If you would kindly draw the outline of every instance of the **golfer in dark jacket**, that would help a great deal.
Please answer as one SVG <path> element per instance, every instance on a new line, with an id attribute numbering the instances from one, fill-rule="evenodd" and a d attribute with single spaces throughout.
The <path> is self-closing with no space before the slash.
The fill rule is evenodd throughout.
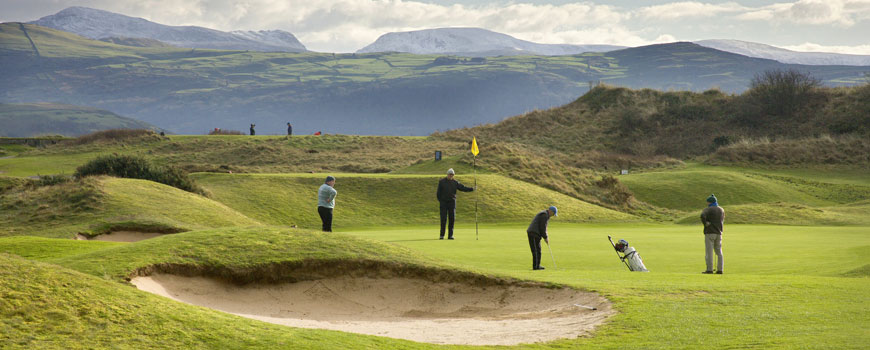
<path id="1" fill-rule="evenodd" d="M 452 168 L 447 171 L 447 176 L 439 181 L 436 195 L 440 205 L 440 235 L 439 239 L 443 239 L 445 232 L 445 225 L 449 219 L 448 239 L 452 240 L 454 231 L 456 200 L 456 191 L 471 192 L 474 188 L 467 187 L 453 179 L 455 173 Z"/>
<path id="2" fill-rule="evenodd" d="M 716 274 L 723 274 L 724 268 L 724 256 L 722 250 L 722 235 L 724 227 L 724 219 L 725 215 L 724 210 L 718 204 L 717 198 L 712 194 L 707 199 L 708 207 L 703 210 L 700 216 L 702 222 L 704 226 L 703 230 L 705 238 L 705 255 L 706 269 L 703 274 L 713 274 L 713 258 L 714 252 L 718 259 Z"/>
<path id="3" fill-rule="evenodd" d="M 548 245 L 548 230 L 547 230 L 549 218 L 552 216 L 557 216 L 557 208 L 551 205 L 548 209 L 540 212 L 535 216 L 527 230 L 527 234 L 530 248 L 533 256 L 533 270 L 541 270 L 546 269 L 540 265 L 542 253 L 540 241 L 543 238 Z"/>

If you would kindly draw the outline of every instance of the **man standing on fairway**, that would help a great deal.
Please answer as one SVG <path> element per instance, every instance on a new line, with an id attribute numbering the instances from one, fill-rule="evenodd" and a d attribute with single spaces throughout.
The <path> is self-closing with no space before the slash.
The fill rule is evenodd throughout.
<path id="1" fill-rule="evenodd" d="M 724 209 L 718 206 L 717 198 L 712 194 L 707 199 L 708 207 L 703 210 L 700 216 L 702 222 L 704 226 L 705 246 L 706 250 L 705 255 L 706 265 L 706 269 L 702 274 L 710 274 L 714 273 L 713 268 L 713 254 L 715 253 L 718 259 L 716 274 L 723 274 L 724 268 L 724 258 L 722 250 L 722 236 L 725 216 Z"/>
<path id="2" fill-rule="evenodd" d="M 465 186 L 453 179 L 455 174 L 454 170 L 451 167 L 447 172 L 447 176 L 439 181 L 436 195 L 440 205 L 440 234 L 439 239 L 444 239 L 445 229 L 445 225 L 449 219 L 448 239 L 453 240 L 455 218 L 456 196 L 456 191 L 471 192 L 475 188 L 470 188 Z"/>
<path id="3" fill-rule="evenodd" d="M 540 242 L 542 238 L 548 245 L 548 222 L 550 217 L 557 216 L 557 208 L 551 205 L 548 209 L 540 212 L 535 216 L 527 230 L 527 234 L 530 248 L 533 256 L 533 270 L 544 270 L 544 267 L 540 266 L 541 258 L 541 246 Z"/>
<path id="4" fill-rule="evenodd" d="M 327 176 L 324 184 L 319 187 L 318 194 L 318 213 L 322 221 L 322 231 L 327 232 L 332 232 L 332 224 L 334 204 L 334 200 L 338 192 L 333 188 L 335 184 L 335 178 L 332 176 Z"/>

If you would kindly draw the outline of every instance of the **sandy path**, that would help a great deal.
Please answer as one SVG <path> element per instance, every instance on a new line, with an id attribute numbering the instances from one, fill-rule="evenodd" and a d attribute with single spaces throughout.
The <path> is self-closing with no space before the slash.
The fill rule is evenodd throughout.
<path id="1" fill-rule="evenodd" d="M 128 231 L 115 231 L 108 234 L 103 234 L 92 237 L 88 237 L 80 234 L 76 235 L 76 240 L 96 240 L 101 241 L 124 242 L 134 242 L 157 237 L 164 235 L 163 233 L 144 232 Z"/>
<path id="2" fill-rule="evenodd" d="M 284 284 L 239 286 L 207 278 L 161 274 L 134 278 L 131 282 L 140 289 L 179 301 L 268 322 L 295 327 L 326 329 L 396 338 L 437 344 L 504 345 L 539 342 L 585 335 L 613 313 L 607 300 L 593 293 L 574 290 L 508 286 L 477 287 L 458 283 L 435 283 L 417 279 L 399 278 L 383 279 L 342 277 Z M 573 304 L 596 306 L 598 311 L 579 307 Z"/>

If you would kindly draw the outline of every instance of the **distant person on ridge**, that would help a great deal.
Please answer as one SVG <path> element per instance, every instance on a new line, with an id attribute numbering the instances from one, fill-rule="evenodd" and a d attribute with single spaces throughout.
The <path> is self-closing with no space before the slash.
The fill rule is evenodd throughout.
<path id="1" fill-rule="evenodd" d="M 287 134 L 288 136 L 292 136 L 292 127 L 291 123 L 288 122 L 287 125 Z"/>
<path id="2" fill-rule="evenodd" d="M 452 168 L 447 171 L 447 176 L 439 181 L 436 194 L 440 204 L 440 234 L 439 239 L 444 239 L 445 229 L 445 225 L 449 219 L 448 240 L 454 240 L 454 231 L 456 200 L 456 190 L 467 192 L 471 192 L 475 188 L 470 188 L 465 186 L 453 179 L 455 173 Z"/>
<path id="3" fill-rule="evenodd" d="M 705 253 L 706 269 L 702 274 L 713 274 L 713 258 L 714 252 L 718 259 L 716 274 L 723 274 L 724 268 L 724 258 L 722 250 L 722 236 L 725 216 L 724 209 L 719 207 L 717 198 L 712 194 L 707 199 L 708 207 L 703 210 L 700 216 L 702 222 L 704 226 L 703 230 L 705 238 Z"/>
<path id="4" fill-rule="evenodd" d="M 533 257 L 533 270 L 544 270 L 545 268 L 540 265 L 542 253 L 540 242 L 542 238 L 548 245 L 548 222 L 551 216 L 557 216 L 557 209 L 555 206 L 551 206 L 547 209 L 536 214 L 527 230 L 527 235 L 529 244 Z"/>
<path id="5" fill-rule="evenodd" d="M 327 232 L 332 232 L 332 227 L 333 211 L 335 203 L 334 200 L 338 192 L 333 188 L 335 184 L 335 178 L 332 176 L 327 176 L 324 184 L 319 187 L 318 194 L 318 208 L 317 206 L 318 213 L 322 221 L 322 231 Z"/>
<path id="6" fill-rule="evenodd" d="M 250 135 L 253 136 L 255 135 L 255 124 L 250 124 Z"/>

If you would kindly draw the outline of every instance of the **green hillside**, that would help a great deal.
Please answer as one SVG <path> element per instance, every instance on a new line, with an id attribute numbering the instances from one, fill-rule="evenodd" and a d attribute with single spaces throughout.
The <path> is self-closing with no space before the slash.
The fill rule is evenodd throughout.
<path id="1" fill-rule="evenodd" d="M 435 224 L 439 222 L 438 203 L 434 196 L 439 176 L 338 174 L 329 173 L 337 178 L 336 189 L 339 193 L 336 202 L 334 226 L 341 230 L 354 226 L 379 225 Z M 197 173 L 192 177 L 218 201 L 260 222 L 275 225 L 294 225 L 312 229 L 320 226 L 320 220 L 315 209 L 317 188 L 322 184 L 326 174 L 219 174 Z M 479 221 L 485 223 L 528 222 L 538 211 L 555 204 L 560 210 L 560 220 L 570 222 L 612 222 L 641 221 L 640 218 L 590 204 L 560 193 L 498 175 L 477 175 L 477 186 L 481 191 L 457 194 L 457 211 L 460 223 L 473 223 L 477 201 Z M 471 175 L 461 175 L 456 178 L 467 186 L 475 186 Z"/>
<path id="2" fill-rule="evenodd" d="M 158 131 L 161 129 L 147 123 L 119 116 L 108 111 L 86 107 L 47 103 L 34 103 L 32 104 L 0 104 L 0 125 L 4 126 L 0 133 L 0 137 L 29 137 L 45 135 L 79 136 L 97 131 L 113 129 L 146 129 Z"/>
<path id="3" fill-rule="evenodd" d="M 24 184 L 4 190 L 0 195 L 0 202 L 4 209 L 0 216 L 0 236 L 21 235 L 72 238 L 76 233 L 97 234 L 113 231 L 116 227 L 137 230 L 187 230 L 218 227 L 259 225 L 259 223 L 221 204 L 207 198 L 154 182 L 142 180 L 101 177 L 44 186 Z"/>

